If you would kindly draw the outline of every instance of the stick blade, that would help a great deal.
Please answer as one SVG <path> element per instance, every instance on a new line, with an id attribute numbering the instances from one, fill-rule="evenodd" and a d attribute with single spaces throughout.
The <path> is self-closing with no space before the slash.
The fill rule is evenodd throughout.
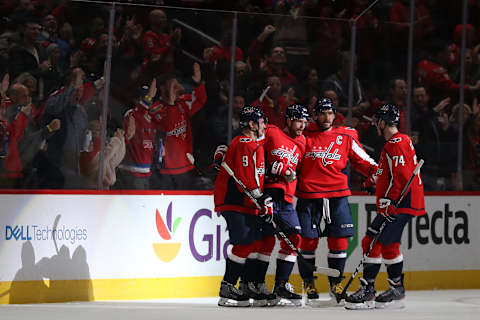
<path id="1" fill-rule="evenodd" d="M 316 267 L 316 269 L 315 271 L 319 274 L 328 275 L 326 276 L 335 277 L 339 277 L 340 275 L 340 271 L 336 269 L 324 267 Z"/>
<path id="2" fill-rule="evenodd" d="M 195 162 L 195 160 L 192 154 L 188 153 L 186 153 L 186 156 L 189 161 L 193 166 Z"/>

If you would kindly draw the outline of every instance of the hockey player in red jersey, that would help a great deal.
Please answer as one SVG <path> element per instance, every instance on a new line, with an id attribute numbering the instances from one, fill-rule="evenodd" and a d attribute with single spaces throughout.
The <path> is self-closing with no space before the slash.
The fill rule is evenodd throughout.
<path id="1" fill-rule="evenodd" d="M 297 166 L 302 157 L 305 146 L 305 138 L 302 134 L 308 120 L 308 111 L 303 105 L 293 104 L 287 107 L 285 114 L 286 126 L 282 129 L 274 125 L 268 125 L 265 134 L 265 138 L 261 140 L 265 151 L 267 174 L 264 185 L 265 193 L 273 197 L 274 222 L 287 236 L 297 248 L 300 244 L 300 225 L 297 214 L 293 205 L 293 198 L 297 184 L 296 175 Z M 254 279 L 256 287 L 266 296 L 268 305 L 274 305 L 278 303 L 300 306 L 302 297 L 294 292 L 288 281 L 297 257 L 295 252 L 282 239 L 277 257 L 274 293 L 273 295 L 266 289 L 265 280 L 271 254 L 275 244 L 273 225 L 266 225 L 262 227 L 263 235 L 262 244 L 258 254 L 255 258 L 249 257 L 246 263 L 246 277 Z"/>
<path id="2" fill-rule="evenodd" d="M 265 182 L 265 192 L 274 198 L 274 212 L 275 222 L 285 233 L 297 248 L 301 241 L 298 217 L 293 206 L 293 198 L 296 186 L 296 171 L 305 147 L 305 138 L 303 134 L 309 116 L 308 111 L 303 105 L 293 104 L 287 107 L 285 116 L 287 124 L 283 130 L 274 125 L 268 125 L 264 136 L 257 140 L 264 146 L 268 173 Z M 267 299 L 267 305 L 275 305 L 282 299 L 285 304 L 301 305 L 301 296 L 294 293 L 293 289 L 288 280 L 296 260 L 296 255 L 285 242 L 281 241 L 280 248 L 277 258 L 277 266 L 275 280 L 275 287 L 273 296 L 267 289 L 265 283 L 265 276 L 268 268 L 270 257 L 275 244 L 274 232 L 271 225 L 262 226 L 263 236 L 261 246 L 257 255 L 250 255 L 246 261 L 244 275 L 239 287 L 251 297 L 262 297 Z M 219 160 L 224 158 L 227 146 L 219 146 L 215 152 L 214 161 L 219 167 Z M 254 283 L 245 283 L 248 278 L 254 279 Z"/>
<path id="3" fill-rule="evenodd" d="M 229 232 L 230 242 L 233 246 L 226 260 L 226 269 L 220 288 L 220 294 L 219 306 L 250 306 L 249 295 L 242 290 L 236 288 L 236 283 L 241 275 L 244 281 L 250 285 L 254 283 L 254 279 L 245 278 L 244 267 L 248 256 L 257 254 L 261 246 L 262 233 L 259 219 L 271 224 L 273 209 L 272 198 L 263 192 L 264 185 L 265 163 L 264 149 L 256 140 L 265 134 L 266 120 L 264 114 L 258 107 L 245 106 L 242 110 L 240 116 L 240 124 L 243 133 L 233 139 L 225 155 L 224 161 L 233 171 L 237 179 L 241 181 L 252 196 L 256 198 L 262 209 L 258 209 L 251 199 L 247 196 L 240 185 L 221 167 L 217 177 L 214 192 L 215 211 L 220 212 L 226 221 Z M 262 299 L 254 299 L 254 305 L 266 305 L 266 299 L 262 295 Z M 259 292 L 258 288 L 251 288 L 255 292 Z"/>
<path id="4" fill-rule="evenodd" d="M 160 170 L 161 178 L 161 183 L 160 188 L 165 189 L 188 189 L 195 188 L 196 175 L 194 167 L 187 157 L 187 153 L 193 154 L 193 144 L 191 119 L 205 104 L 207 98 L 199 64 L 194 62 L 192 79 L 196 86 L 191 94 L 183 94 L 179 93 L 184 90 L 175 77 L 171 76 L 165 76 L 159 84 L 159 88 L 161 92 L 160 100 L 153 104 L 150 111 L 158 125 L 158 130 L 165 132 L 164 146 L 165 156 L 163 166 Z"/>
<path id="5" fill-rule="evenodd" d="M 360 289 L 346 298 L 345 307 L 349 309 L 362 309 L 381 308 L 394 306 L 402 307 L 401 301 L 405 296 L 403 269 L 403 256 L 400 250 L 400 242 L 405 225 L 415 216 L 425 215 L 425 209 L 423 184 L 419 173 L 413 180 L 405 196 L 401 202 L 397 202 L 403 189 L 417 165 L 417 160 L 414 148 L 409 136 L 398 131 L 397 126 L 400 118 L 400 114 L 396 106 L 387 104 L 379 108 L 376 113 L 374 119 L 378 134 L 383 136 L 387 141 L 382 151 L 377 172 L 376 198 L 378 214 L 368 227 L 367 232 L 361 243 L 364 254 L 384 221 L 388 222 L 372 248 L 363 265 L 363 278 L 360 278 Z M 386 265 L 388 276 L 387 280 L 390 286 L 388 290 L 375 297 L 374 283 L 382 262 Z"/>
<path id="6" fill-rule="evenodd" d="M 328 266 L 340 271 L 340 277 L 329 277 L 331 295 L 336 297 L 342 292 L 341 281 L 346 259 L 348 243 L 347 238 L 353 236 L 354 226 L 348 202 L 348 197 L 351 193 L 349 188 L 346 168 L 349 161 L 355 170 L 368 177 L 373 175 L 377 169 L 377 165 L 351 136 L 334 129 L 332 125 L 335 118 L 336 110 L 334 103 L 330 99 L 324 98 L 316 101 L 314 119 L 319 130 L 307 133 L 305 152 L 300 169 L 296 194 L 298 198 L 296 210 L 297 209 L 302 231 L 302 239 L 301 250 L 304 256 L 311 264 L 315 266 L 315 252 L 317 248 L 319 237 L 327 237 L 328 247 Z M 299 270 L 303 280 L 308 301 L 319 298 L 315 287 L 313 272 L 299 264 Z M 320 225 L 323 218 L 325 225 L 323 232 Z"/>

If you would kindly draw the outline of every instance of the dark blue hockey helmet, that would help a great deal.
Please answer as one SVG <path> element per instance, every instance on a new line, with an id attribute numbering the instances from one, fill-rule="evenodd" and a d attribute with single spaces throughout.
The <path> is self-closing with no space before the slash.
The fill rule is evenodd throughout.
<path id="1" fill-rule="evenodd" d="M 317 114 L 323 111 L 332 110 L 335 114 L 336 112 L 336 107 L 332 100 L 328 98 L 317 99 L 314 108 L 315 113 Z"/>
<path id="2" fill-rule="evenodd" d="M 292 120 L 298 120 L 303 119 L 308 120 L 309 116 L 308 109 L 304 106 L 300 104 L 292 104 L 287 107 L 285 114 L 285 118 Z"/>
<path id="3" fill-rule="evenodd" d="M 377 124 L 380 120 L 384 120 L 387 124 L 388 125 L 396 125 L 399 123 L 400 117 L 400 113 L 398 109 L 395 105 L 391 104 L 386 104 L 377 109 L 377 110 L 374 116 L 374 120 Z"/>
<path id="4" fill-rule="evenodd" d="M 248 105 L 243 107 L 240 113 L 240 117 L 239 122 L 240 127 L 249 127 L 249 121 L 253 121 L 257 123 L 258 123 L 259 119 L 263 118 L 266 123 L 267 119 L 263 112 L 260 108 Z"/>

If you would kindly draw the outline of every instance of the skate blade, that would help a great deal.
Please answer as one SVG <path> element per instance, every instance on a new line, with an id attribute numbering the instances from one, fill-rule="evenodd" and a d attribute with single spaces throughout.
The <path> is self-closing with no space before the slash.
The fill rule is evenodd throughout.
<path id="1" fill-rule="evenodd" d="M 345 302 L 345 309 L 350 310 L 365 310 L 374 309 L 375 307 L 375 301 L 367 301 L 363 303 L 355 303 Z"/>
<path id="2" fill-rule="evenodd" d="M 225 307 L 250 307 L 250 303 L 248 300 L 244 301 L 239 301 L 226 298 L 220 298 L 218 302 L 218 306 Z"/>
<path id="3" fill-rule="evenodd" d="M 328 299 L 326 300 L 322 299 L 308 300 L 306 304 L 307 305 L 313 308 L 321 308 L 334 307 L 343 306 L 343 303 L 337 303 L 336 299 L 332 298 L 334 299 Z"/>
<path id="4" fill-rule="evenodd" d="M 266 307 L 268 305 L 267 300 L 258 300 L 250 299 L 251 301 L 251 306 L 254 307 Z"/>
<path id="5" fill-rule="evenodd" d="M 301 307 L 302 305 L 302 299 L 291 299 L 281 298 L 279 302 L 278 303 L 279 306 L 292 307 Z"/>
<path id="6" fill-rule="evenodd" d="M 281 299 L 277 297 L 278 298 L 269 300 L 267 298 L 267 307 L 272 307 L 276 306 L 280 303 Z"/>
<path id="7" fill-rule="evenodd" d="M 405 308 L 405 305 L 402 298 L 402 300 L 393 300 L 389 302 L 384 303 L 380 302 L 375 302 L 375 308 L 380 309 L 400 309 Z"/>

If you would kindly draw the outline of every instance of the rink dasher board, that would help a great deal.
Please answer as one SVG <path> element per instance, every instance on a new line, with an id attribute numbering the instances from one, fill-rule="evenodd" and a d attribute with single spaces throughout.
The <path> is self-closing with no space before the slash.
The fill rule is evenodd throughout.
<path id="1" fill-rule="evenodd" d="M 0 199 L 1 206 L 0 223 L 0 282 L 5 284 L 20 281 L 89 280 L 99 284 L 107 279 L 135 283 L 152 279 L 169 279 L 190 278 L 201 283 L 203 278 L 217 281 L 223 273 L 226 253 L 228 249 L 228 233 L 224 219 L 213 211 L 213 198 L 211 194 L 196 195 L 164 194 L 1 194 Z M 402 251 L 405 258 L 405 272 L 441 271 L 456 271 L 467 270 L 477 272 L 480 268 L 480 257 L 478 250 L 480 243 L 478 229 L 480 218 L 475 209 L 480 207 L 480 196 L 426 196 L 427 216 L 415 219 L 406 228 L 402 241 Z M 360 260 L 361 251 L 360 244 L 368 221 L 376 215 L 374 196 L 350 196 L 350 202 L 355 225 L 355 235 L 350 241 L 346 271 L 351 273 Z M 317 265 L 326 266 L 326 242 L 323 238 L 317 251 Z M 55 217 L 59 216 L 58 223 L 54 232 Z M 274 266 L 273 262 L 268 270 L 271 275 Z"/>

